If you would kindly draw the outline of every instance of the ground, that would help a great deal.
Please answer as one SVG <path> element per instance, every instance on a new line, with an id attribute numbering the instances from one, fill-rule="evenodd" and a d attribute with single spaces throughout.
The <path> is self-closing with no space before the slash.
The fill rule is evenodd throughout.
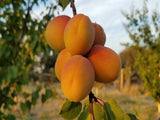
<path id="1" fill-rule="evenodd" d="M 140 120 L 156 120 L 157 116 L 157 106 L 153 99 L 146 94 L 144 94 L 142 95 L 139 90 L 139 86 L 137 85 L 132 85 L 129 92 L 125 92 L 125 90 L 121 91 L 116 87 L 113 85 L 108 84 L 110 85 L 97 84 L 97 82 L 94 86 L 93 90 L 92 90 L 95 95 L 103 99 L 104 101 L 108 99 L 108 98 L 112 98 L 116 100 L 123 110 L 127 113 L 132 113 L 136 115 L 139 119 Z M 59 114 L 61 107 L 63 104 L 65 100 L 65 97 L 62 92 L 60 85 L 60 83 L 54 83 L 50 86 L 52 86 L 53 91 L 57 92 L 55 97 L 48 100 L 43 104 L 41 102 L 39 98 L 38 103 L 35 107 L 32 108 L 30 113 L 22 113 L 19 109 L 17 105 L 16 109 L 13 112 L 17 114 L 17 119 L 20 120 L 63 120 Z M 25 89 L 30 90 L 32 90 L 33 85 L 29 85 L 31 86 L 26 86 Z M 89 98 L 87 97 L 86 99 L 82 101 L 82 103 Z"/>

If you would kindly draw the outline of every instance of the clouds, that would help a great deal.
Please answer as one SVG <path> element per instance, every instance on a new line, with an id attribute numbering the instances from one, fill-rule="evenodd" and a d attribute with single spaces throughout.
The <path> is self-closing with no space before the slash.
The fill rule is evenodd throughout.
<path id="1" fill-rule="evenodd" d="M 124 48 L 124 46 L 120 45 L 120 43 L 131 42 L 125 29 L 123 26 L 122 21 L 124 21 L 125 17 L 122 14 L 122 10 L 129 13 L 130 12 L 133 5 L 133 3 L 136 8 L 142 7 L 143 3 L 143 0 L 75 0 L 75 4 L 77 9 L 77 13 L 82 13 L 89 16 L 92 21 L 97 23 L 103 26 L 104 30 L 106 34 L 107 38 L 105 46 L 107 46 L 111 48 L 117 52 L 117 53 L 121 52 Z M 160 3 L 159 0 L 149 0 L 149 8 L 151 9 L 155 9 L 155 7 L 154 6 L 158 3 Z M 72 10 L 69 5 L 62 13 L 70 16 L 74 16 L 72 14 Z"/>
<path id="2" fill-rule="evenodd" d="M 113 0 L 88 0 L 86 3 L 86 0 L 78 0 L 76 1 L 75 1 L 78 14 L 79 13 L 83 13 L 89 16 L 93 22 L 95 22 L 103 26 L 104 30 L 106 34 L 107 40 L 105 46 L 107 46 L 111 48 L 117 52 L 118 53 L 123 50 L 123 46 L 120 45 L 120 42 L 126 40 L 126 42 L 128 42 L 128 38 L 127 37 L 124 37 L 124 34 L 125 31 L 123 27 L 121 22 L 122 18 L 121 9 L 129 3 L 130 2 L 121 2 L 125 0 L 116 0 L 113 3 Z M 66 14 L 72 16 L 72 14 L 70 6 L 68 6 L 62 14 Z M 125 35 L 126 36 L 127 36 L 127 34 Z M 129 0 L 126 0 L 127 1 Z M 122 37 L 123 36 L 123 39 Z"/>

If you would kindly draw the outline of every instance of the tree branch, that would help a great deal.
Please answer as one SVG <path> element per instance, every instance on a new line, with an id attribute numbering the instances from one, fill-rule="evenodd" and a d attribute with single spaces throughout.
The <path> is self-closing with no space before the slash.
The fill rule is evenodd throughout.
<path id="1" fill-rule="evenodd" d="M 27 23 L 30 12 L 30 11 L 32 8 L 34 4 L 34 2 L 30 5 L 32 6 L 29 6 L 30 2 L 30 0 L 28 0 L 27 14 L 26 12 L 24 23 L 20 34 L 19 37 L 17 45 L 18 47 L 16 51 L 15 58 L 18 56 L 19 48 L 20 50 L 20 45 L 22 41 L 22 39 L 24 35 L 24 33 L 26 29 L 27 25 L 26 26 Z"/>
<path id="2" fill-rule="evenodd" d="M 74 0 L 70 0 L 71 5 L 74 17 L 77 13 L 76 10 L 74 3 Z"/>

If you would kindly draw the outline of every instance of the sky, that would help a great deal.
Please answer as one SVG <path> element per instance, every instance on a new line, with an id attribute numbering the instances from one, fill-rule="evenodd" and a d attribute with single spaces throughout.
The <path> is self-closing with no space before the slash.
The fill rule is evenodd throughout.
<path id="1" fill-rule="evenodd" d="M 124 21 L 125 23 L 125 18 L 122 13 L 122 11 L 124 11 L 128 13 L 130 13 L 133 6 L 136 8 L 141 8 L 143 5 L 143 0 L 75 0 L 75 4 L 77 12 L 78 13 L 82 13 L 86 15 L 90 18 L 92 22 L 95 22 L 101 25 L 103 28 L 106 34 L 106 42 L 105 46 L 110 48 L 114 50 L 115 52 L 119 53 L 125 49 L 125 47 L 120 44 L 129 42 L 130 43 L 132 42 L 129 37 L 123 25 Z M 157 8 L 160 3 L 160 0 L 148 0 L 149 2 L 148 6 L 150 10 L 155 10 L 153 9 Z M 73 16 L 72 10 L 70 6 L 69 4 L 62 13 L 59 14 L 64 15 Z"/>
<path id="2" fill-rule="evenodd" d="M 125 24 L 125 18 L 122 13 L 122 11 L 129 13 L 130 13 L 133 8 L 142 8 L 144 0 L 75 0 L 75 4 L 77 12 L 77 13 L 81 13 L 85 15 L 89 16 L 92 22 L 95 22 L 101 25 L 103 28 L 106 35 L 106 41 L 105 46 L 110 48 L 114 50 L 117 53 L 123 52 L 122 51 L 126 48 L 120 44 L 123 43 L 132 43 L 123 25 L 124 22 Z M 156 8 L 160 8 L 160 0 L 148 0 L 148 4 L 147 5 L 150 11 L 152 11 L 156 9 Z M 65 10 L 60 13 L 60 15 L 67 15 L 71 17 L 73 17 L 73 14 L 72 9 L 69 4 L 65 9 Z M 39 5 L 34 11 L 35 15 L 38 15 L 42 12 L 40 11 L 45 11 L 45 6 L 43 5 Z M 55 0 L 52 0 L 48 2 L 50 3 L 48 4 L 55 3 Z M 40 19 L 43 16 L 39 16 Z"/>

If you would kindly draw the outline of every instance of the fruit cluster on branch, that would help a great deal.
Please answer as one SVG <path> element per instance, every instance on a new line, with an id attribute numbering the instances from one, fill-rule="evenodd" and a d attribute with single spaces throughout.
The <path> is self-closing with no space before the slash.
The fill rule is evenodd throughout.
<path id="1" fill-rule="evenodd" d="M 56 61 L 55 68 L 55 72 L 58 79 L 60 80 L 63 93 L 70 101 L 78 102 L 84 99 L 90 92 L 92 88 L 95 81 L 103 83 L 108 83 L 115 80 L 118 77 L 121 66 L 121 61 L 119 56 L 111 49 L 107 47 L 103 47 L 106 41 L 106 36 L 104 31 L 100 24 L 92 23 L 89 17 L 83 14 L 78 14 L 71 18 L 69 16 L 63 15 L 57 17 L 50 21 L 46 29 L 45 35 L 48 42 L 51 48 L 60 52 Z"/>

